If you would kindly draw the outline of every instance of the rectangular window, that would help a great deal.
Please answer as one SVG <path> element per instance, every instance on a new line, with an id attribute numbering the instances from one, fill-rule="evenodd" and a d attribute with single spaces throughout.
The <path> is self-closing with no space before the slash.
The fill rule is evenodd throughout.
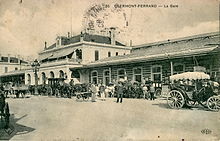
<path id="1" fill-rule="evenodd" d="M 18 63 L 18 59 L 14 57 L 11 57 L 10 59 L 10 63 Z"/>
<path id="2" fill-rule="evenodd" d="M 174 64 L 173 69 L 173 74 L 177 74 L 185 72 L 184 71 L 184 65 L 182 64 Z"/>
<path id="3" fill-rule="evenodd" d="M 152 69 L 152 81 L 157 82 L 161 82 L 162 80 L 162 66 L 152 66 L 151 71 Z"/>
<path id="4" fill-rule="evenodd" d="M 8 57 L 1 57 L 1 62 L 8 62 Z"/>
<path id="5" fill-rule="evenodd" d="M 95 61 L 99 60 L 99 51 L 96 50 L 95 53 Z"/>
<path id="6" fill-rule="evenodd" d="M 111 57 L 111 52 L 108 52 L 108 57 Z"/>
<path id="7" fill-rule="evenodd" d="M 125 79 L 125 75 L 126 75 L 125 69 L 119 69 L 118 72 L 118 80 L 121 79 Z"/>
<path id="8" fill-rule="evenodd" d="M 105 85 L 109 85 L 110 81 L 110 71 L 109 70 L 105 70 L 103 74 L 104 77 L 103 78 L 104 81 L 103 81 Z"/>
<path id="9" fill-rule="evenodd" d="M 8 67 L 5 67 L 5 73 L 9 72 L 8 71 Z"/>
<path id="10" fill-rule="evenodd" d="M 142 82 L 142 68 L 134 68 L 133 71 L 133 75 L 134 81 Z"/>
<path id="11" fill-rule="evenodd" d="M 116 52 L 116 56 L 118 56 L 118 52 Z"/>
<path id="12" fill-rule="evenodd" d="M 98 84 L 98 72 L 97 71 L 93 71 L 92 73 L 91 71 L 91 82 L 95 84 Z"/>

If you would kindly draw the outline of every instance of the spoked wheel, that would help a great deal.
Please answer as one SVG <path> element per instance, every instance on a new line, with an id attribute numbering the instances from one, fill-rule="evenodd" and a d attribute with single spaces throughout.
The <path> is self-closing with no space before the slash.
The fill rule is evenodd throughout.
<path id="1" fill-rule="evenodd" d="M 76 96 L 76 97 L 78 100 L 82 98 L 83 97 L 79 94 L 77 95 Z"/>
<path id="2" fill-rule="evenodd" d="M 176 90 L 173 90 L 169 92 L 167 98 L 167 102 L 170 107 L 174 109 L 178 109 L 182 108 L 185 102 L 184 99 L 183 95 L 181 94 L 182 93 Z"/>
<path id="3" fill-rule="evenodd" d="M 207 101 L 207 105 L 208 109 L 212 111 L 217 111 L 215 112 L 219 111 L 220 107 L 220 98 L 215 96 L 210 97 Z"/>

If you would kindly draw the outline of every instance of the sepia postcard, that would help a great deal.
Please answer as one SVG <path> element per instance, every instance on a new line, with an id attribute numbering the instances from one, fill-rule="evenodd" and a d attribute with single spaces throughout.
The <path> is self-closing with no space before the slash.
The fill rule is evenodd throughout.
<path id="1" fill-rule="evenodd" d="M 220 141 L 220 22 L 220 0 L 0 0 L 0 140 L 23 141 Z"/>

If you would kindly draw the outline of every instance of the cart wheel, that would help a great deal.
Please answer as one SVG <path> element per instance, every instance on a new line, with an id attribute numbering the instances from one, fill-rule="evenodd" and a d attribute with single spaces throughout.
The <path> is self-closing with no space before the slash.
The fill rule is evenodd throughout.
<path id="1" fill-rule="evenodd" d="M 157 97 L 161 96 L 162 92 L 162 90 L 160 88 L 156 90 L 155 94 Z"/>
<path id="2" fill-rule="evenodd" d="M 210 97 L 207 101 L 207 105 L 208 109 L 212 111 L 217 111 L 215 112 L 219 111 L 220 107 L 220 101 L 219 97 L 213 96 L 214 97 Z"/>
<path id="3" fill-rule="evenodd" d="M 76 98 L 79 99 L 83 97 L 79 94 L 80 95 L 76 95 Z"/>
<path id="4" fill-rule="evenodd" d="M 182 108 L 185 102 L 183 95 L 181 94 L 182 93 L 176 90 L 173 90 L 169 92 L 167 98 L 167 102 L 170 107 L 174 109 L 178 109 Z"/>

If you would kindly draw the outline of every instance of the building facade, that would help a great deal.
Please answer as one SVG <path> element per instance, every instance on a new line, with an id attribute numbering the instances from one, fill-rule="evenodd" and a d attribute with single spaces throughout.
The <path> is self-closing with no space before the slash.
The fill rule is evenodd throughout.
<path id="1" fill-rule="evenodd" d="M 136 81 L 143 82 L 145 78 L 149 78 L 151 80 L 155 82 L 159 82 L 163 84 L 169 84 L 169 76 L 175 74 L 184 72 L 197 71 L 204 71 L 210 75 L 212 79 L 216 81 L 220 81 L 220 60 L 219 37 L 219 33 L 217 32 L 215 33 L 211 33 L 193 36 L 165 41 L 158 42 L 136 46 L 132 48 L 132 53 L 127 55 L 111 57 L 96 61 L 83 66 L 79 68 L 71 68 L 72 71 L 80 70 L 81 71 L 83 70 L 89 72 L 89 82 L 98 83 L 102 82 L 106 84 L 115 80 L 119 80 L 121 78 Z"/>
<path id="2" fill-rule="evenodd" d="M 110 37 L 106 36 L 90 34 L 88 33 L 82 33 L 79 35 L 71 37 L 67 36 L 68 37 L 61 36 L 56 38 L 56 43 L 48 47 L 45 42 L 45 49 L 39 53 L 39 57 L 38 59 L 40 62 L 40 66 L 38 74 L 38 84 L 48 84 L 48 78 L 64 78 L 67 83 L 72 79 L 73 79 L 75 83 L 80 82 L 89 82 L 89 75 L 87 71 L 71 71 L 70 68 L 75 68 L 82 67 L 87 64 L 91 62 L 96 61 L 113 56 L 116 56 L 130 54 L 131 47 L 126 46 L 119 42 L 115 40 L 115 36 L 114 33 L 115 29 L 111 27 L 110 33 Z M 35 76 L 32 68 L 25 70 L 25 84 L 34 85 L 35 83 Z"/>
<path id="3" fill-rule="evenodd" d="M 67 83 L 73 79 L 76 84 L 77 82 L 84 83 L 103 83 L 107 85 L 111 82 L 119 80 L 120 78 L 134 81 L 143 82 L 147 78 L 155 82 L 159 82 L 163 84 L 169 84 L 169 76 L 179 73 L 191 71 L 203 71 L 209 74 L 214 81 L 220 81 L 220 61 L 219 32 L 210 33 L 181 38 L 145 44 L 131 47 L 123 45 L 123 44 L 115 40 L 114 29 L 113 27 L 110 31 L 110 36 L 97 35 L 86 33 L 82 33 L 76 36 L 71 37 L 58 36 L 55 43 L 48 47 L 46 43 L 43 51 L 39 53 L 40 66 L 37 75 L 38 84 L 48 84 L 48 79 L 53 78 L 64 78 Z M 21 75 L 25 78 L 25 84 L 30 85 L 35 85 L 35 75 L 31 66 L 16 72 L 13 71 L 0 76 L 0 78 L 8 76 Z M 2 60 L 7 60 L 8 64 L 10 61 L 2 57 Z"/>
<path id="4" fill-rule="evenodd" d="M 25 71 L 24 71 L 28 66 L 28 62 L 24 60 L 21 56 L 9 55 L 10 54 L 6 55 L 0 55 L 0 82 L 5 82 L 18 81 L 24 83 L 25 77 Z"/>

